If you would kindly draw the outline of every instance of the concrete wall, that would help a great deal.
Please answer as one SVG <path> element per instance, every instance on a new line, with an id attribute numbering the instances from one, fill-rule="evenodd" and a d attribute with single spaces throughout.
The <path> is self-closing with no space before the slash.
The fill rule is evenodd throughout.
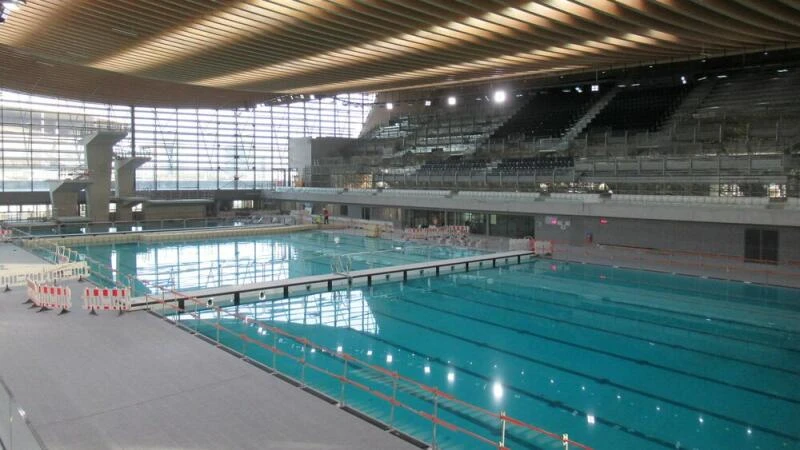
<path id="1" fill-rule="evenodd" d="M 132 196 L 135 192 L 135 175 L 136 171 L 135 166 L 129 165 L 115 170 L 116 178 L 116 195 L 120 197 L 125 196 Z"/>
<path id="2" fill-rule="evenodd" d="M 51 192 L 52 211 L 51 212 L 54 217 L 76 217 L 80 215 L 79 208 L 79 192 Z"/>
<path id="3" fill-rule="evenodd" d="M 312 138 L 290 138 L 288 144 L 288 164 L 289 168 L 302 169 L 312 164 Z"/>
<path id="4" fill-rule="evenodd" d="M 585 243 L 587 233 L 591 233 L 593 244 L 614 245 L 717 254 L 744 257 L 744 238 L 746 229 L 753 228 L 778 230 L 779 235 L 779 262 L 800 261 L 800 228 L 790 227 L 753 226 L 741 224 L 726 224 L 605 218 L 608 223 L 602 224 L 599 217 L 554 216 L 540 216 L 536 215 L 536 239 L 546 239 L 578 245 Z M 554 226 L 552 220 L 557 222 Z"/>
<path id="5" fill-rule="evenodd" d="M 186 205 L 168 204 L 161 205 L 145 204 L 143 208 L 144 215 L 146 220 L 172 219 L 195 218 L 205 217 L 206 206 L 203 204 L 190 204 Z"/>

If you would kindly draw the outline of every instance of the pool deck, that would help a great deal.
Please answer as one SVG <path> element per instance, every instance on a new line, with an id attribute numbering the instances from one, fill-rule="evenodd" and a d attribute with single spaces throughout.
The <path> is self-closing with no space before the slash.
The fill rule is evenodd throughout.
<path id="1" fill-rule="evenodd" d="M 10 292 L 0 294 L 0 373 L 27 414 L 33 426 L 49 449 L 169 448 L 174 449 L 412 449 L 416 447 L 245 362 L 143 311 L 118 316 L 110 312 L 92 316 L 77 308 L 62 317 L 51 311 L 39 313 L 22 304 L 26 296 L 24 287 L 16 287 Z M 8 244 L 0 244 L 0 263 L 42 263 L 37 256 Z M 73 292 L 86 284 L 70 282 Z"/>

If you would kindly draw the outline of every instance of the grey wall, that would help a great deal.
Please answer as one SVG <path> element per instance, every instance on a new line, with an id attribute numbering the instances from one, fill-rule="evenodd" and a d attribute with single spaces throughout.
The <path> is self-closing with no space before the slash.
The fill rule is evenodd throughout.
<path id="1" fill-rule="evenodd" d="M 311 142 L 312 138 L 290 138 L 288 144 L 288 165 L 290 168 L 301 169 L 311 165 L 312 159 L 312 155 L 311 150 L 312 146 Z"/>
<path id="2" fill-rule="evenodd" d="M 577 245 L 583 244 L 587 233 L 592 233 L 593 244 L 600 244 L 707 253 L 744 257 L 744 237 L 746 228 L 774 229 L 779 231 L 779 262 L 800 261 L 800 228 L 789 227 L 754 226 L 739 224 L 726 224 L 606 218 L 607 224 L 601 224 L 599 217 L 556 216 L 562 225 L 551 225 L 547 220 L 547 216 L 536 215 L 536 238 L 552 240 Z M 564 222 L 569 220 L 569 227 Z"/>

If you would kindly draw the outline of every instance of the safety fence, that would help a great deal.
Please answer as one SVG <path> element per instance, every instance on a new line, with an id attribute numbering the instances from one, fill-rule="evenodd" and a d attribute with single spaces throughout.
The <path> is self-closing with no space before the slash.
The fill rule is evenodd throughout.
<path id="1" fill-rule="evenodd" d="M 85 288 L 83 296 L 83 309 L 87 310 L 92 314 L 96 314 L 96 311 L 101 310 L 119 311 L 120 313 L 131 310 L 131 299 L 129 289 L 105 288 Z"/>
<path id="2" fill-rule="evenodd" d="M 554 250 L 553 240 L 537 240 L 531 237 L 527 237 L 520 239 L 509 239 L 508 244 L 508 251 L 525 250 L 529 250 L 538 255 L 544 255 L 548 256 L 553 254 Z"/>
<path id="3" fill-rule="evenodd" d="M 88 265 L 85 261 L 79 261 L 53 265 L 41 265 L 40 267 L 28 266 L 23 265 L 18 268 L 11 267 L 3 269 L 0 273 L 0 286 L 4 287 L 8 289 L 13 286 L 21 286 L 25 285 L 27 280 L 32 280 L 38 283 L 55 282 L 69 280 L 78 280 L 87 279 L 90 274 L 90 269 Z"/>
<path id="4" fill-rule="evenodd" d="M 65 287 L 43 284 L 41 285 L 34 281 L 29 279 L 27 282 L 27 291 L 28 299 L 26 303 L 31 303 L 36 307 L 40 308 L 39 312 L 51 309 L 60 309 L 59 315 L 69 312 L 72 306 L 71 297 L 71 291 L 69 287 Z"/>
<path id="5" fill-rule="evenodd" d="M 558 250 L 556 257 L 560 259 L 614 266 L 699 276 L 704 277 L 794 287 L 800 287 L 800 262 L 795 260 L 779 261 L 757 260 L 731 255 L 668 249 L 654 249 L 626 246 L 617 246 L 594 243 L 583 245 L 576 245 L 563 242 L 557 242 Z"/>
<path id="6" fill-rule="evenodd" d="M 147 289 L 141 281 L 108 265 L 69 248 L 64 245 L 76 243 L 85 244 L 100 242 L 90 242 L 86 240 L 97 239 L 115 242 L 137 242 L 142 241 L 153 242 L 194 239 L 207 239 L 231 236 L 260 235 L 295 232 L 316 229 L 314 225 L 296 225 L 284 227 L 238 227 L 177 232 L 145 233 L 107 233 L 102 235 L 70 236 L 58 238 L 44 238 L 16 229 L 9 229 L 13 232 L 11 242 L 20 247 L 30 250 L 48 262 L 60 265 L 42 270 L 50 275 L 27 272 L 16 274 L 3 273 L 0 277 L 1 282 L 9 281 L 8 286 L 23 286 L 28 276 L 39 282 L 66 280 L 70 279 L 81 280 L 86 279 L 111 288 L 126 289 L 132 298 L 138 293 Z M 7 279 L 2 276 L 9 275 Z"/>
<path id="7" fill-rule="evenodd" d="M 293 225 L 297 223 L 295 218 L 287 215 L 254 212 L 247 216 L 225 216 L 201 218 L 171 219 L 128 221 L 94 221 L 59 223 L 40 219 L 32 220 L 9 220 L 0 222 L 0 229 L 13 229 L 37 236 L 95 234 L 152 231 L 181 230 L 187 229 L 238 227 L 254 225 Z M 0 232 L 0 238 L 4 234 Z"/>
<path id="8" fill-rule="evenodd" d="M 420 240 L 431 239 L 452 238 L 456 238 L 468 236 L 470 231 L 468 226 L 445 226 L 441 227 L 415 228 L 405 228 L 402 236 L 407 239 L 416 239 Z"/>
<path id="9" fill-rule="evenodd" d="M 32 426 L 27 413 L 16 399 L 4 379 L 0 375 L 0 448 L 7 450 L 47 450 L 47 447 L 38 434 Z"/>
<path id="10" fill-rule="evenodd" d="M 460 399 L 435 387 L 427 385 L 394 371 L 361 360 L 339 348 L 332 349 L 245 315 L 216 306 L 210 300 L 203 300 L 172 290 L 165 290 L 162 294 L 181 299 L 178 303 L 165 301 L 157 296 L 147 296 L 147 301 L 159 307 L 150 310 L 162 317 L 195 333 L 202 333 L 219 346 L 224 346 L 244 358 L 253 360 L 299 387 L 330 398 L 340 406 L 379 421 L 389 430 L 409 435 L 426 443 L 432 448 L 439 448 L 443 439 L 463 439 L 472 448 L 479 444 L 484 448 L 510 450 L 511 440 L 542 440 L 551 443 L 559 443 L 565 448 L 592 449 L 569 438 L 568 434 L 554 433 L 527 423 L 502 411 L 491 411 Z M 358 409 L 359 401 L 347 396 L 357 391 L 373 402 L 388 408 L 388 413 L 370 415 Z M 336 370 L 311 361 L 308 355 L 314 353 L 327 356 L 336 363 Z M 469 423 L 480 423 L 476 431 L 465 426 L 463 417 L 469 417 Z M 411 424 L 427 423 L 430 429 Z M 192 320 L 189 326 L 181 324 L 181 320 Z M 494 433 L 487 436 L 490 429 Z"/>

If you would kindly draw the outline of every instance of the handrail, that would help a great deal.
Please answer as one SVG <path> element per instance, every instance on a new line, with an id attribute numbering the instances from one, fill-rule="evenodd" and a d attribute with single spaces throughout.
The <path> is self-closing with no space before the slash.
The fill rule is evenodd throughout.
<path id="1" fill-rule="evenodd" d="M 8 405 L 2 405 L 1 410 L 9 414 L 5 417 L 0 417 L 0 419 L 8 425 L 8 435 L 3 435 L 4 427 L 0 427 L 0 448 L 7 450 L 15 450 L 15 448 L 23 448 L 26 450 L 32 450 L 26 444 L 22 447 L 15 447 L 14 440 L 14 424 L 17 419 L 22 422 L 40 450 L 46 450 L 48 448 L 32 425 L 25 411 L 17 402 L 11 390 L 1 375 L 0 377 L 0 386 L 5 393 L 8 399 Z M 30 444 L 29 439 L 27 444 Z"/>
<path id="2" fill-rule="evenodd" d="M 210 306 L 196 297 L 187 295 L 172 289 L 162 289 L 162 293 L 168 293 L 175 297 L 195 303 L 195 312 L 193 313 L 180 305 L 160 299 L 156 296 L 146 295 L 147 300 L 162 304 L 162 315 L 166 320 L 170 320 L 164 313 L 164 308 L 168 307 L 177 311 L 178 319 L 174 321 L 177 325 L 181 314 L 187 314 L 199 322 L 202 321 L 196 309 L 197 305 L 217 311 L 217 323 L 211 326 L 217 330 L 216 344 L 220 343 L 219 332 L 223 331 L 241 339 L 246 343 L 252 343 L 273 353 L 273 370 L 278 371 L 274 359 L 275 355 L 286 357 L 300 364 L 303 370 L 301 372 L 303 378 L 305 366 L 311 368 L 340 381 L 343 390 L 345 384 L 353 386 L 391 404 L 392 408 L 399 407 L 407 410 L 431 422 L 434 428 L 432 447 L 436 448 L 436 426 L 442 426 L 450 430 L 463 434 L 499 450 L 508 450 L 504 443 L 506 425 L 512 425 L 527 429 L 560 442 L 567 448 L 571 446 L 585 450 L 592 450 L 590 447 L 568 438 L 566 434 L 562 435 L 542 429 L 502 412 L 496 413 L 459 399 L 432 386 L 427 385 L 411 378 L 361 360 L 350 354 L 315 343 L 307 338 L 294 335 L 285 330 L 262 322 L 239 313 L 231 312 L 214 304 Z M 320 351 L 344 362 L 344 372 L 340 375 L 309 363 L 305 358 L 305 351 L 302 357 L 293 356 L 277 348 L 277 339 L 271 346 L 241 333 L 223 326 L 219 322 L 222 313 L 246 324 L 252 324 L 272 333 L 274 337 L 279 335 L 307 347 Z M 347 377 L 347 363 L 352 363 L 415 387 L 432 395 L 434 405 L 433 414 L 418 410 L 397 400 L 397 384 L 393 382 L 393 393 L 392 397 L 372 389 Z M 490 418 L 499 420 L 502 425 L 499 442 L 453 424 L 438 417 L 436 408 L 439 398 L 447 400 L 484 415 Z M 344 404 L 344 390 L 339 404 Z M 301 379 L 301 385 L 305 385 L 305 379 Z"/>

